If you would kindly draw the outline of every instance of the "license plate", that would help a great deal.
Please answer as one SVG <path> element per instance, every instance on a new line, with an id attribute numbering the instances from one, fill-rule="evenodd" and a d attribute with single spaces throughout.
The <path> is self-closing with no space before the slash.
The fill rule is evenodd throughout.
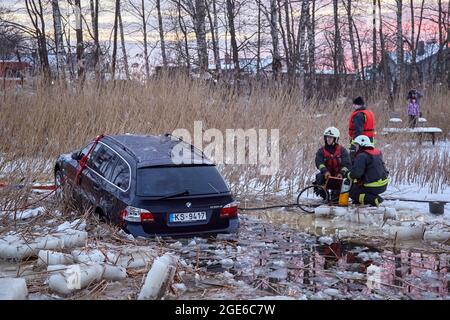
<path id="1" fill-rule="evenodd" d="M 178 213 L 171 213 L 169 216 L 169 221 L 173 223 L 180 223 L 198 221 L 205 221 L 206 219 L 206 212 L 202 211 L 204 212 L 198 212 Z"/>

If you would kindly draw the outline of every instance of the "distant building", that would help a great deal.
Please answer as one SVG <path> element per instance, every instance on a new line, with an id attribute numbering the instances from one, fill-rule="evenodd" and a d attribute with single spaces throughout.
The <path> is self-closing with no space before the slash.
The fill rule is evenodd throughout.
<path id="1" fill-rule="evenodd" d="M 450 54 L 450 49 L 447 47 L 442 47 L 437 43 L 436 39 L 431 39 L 427 41 L 419 41 L 416 55 L 416 66 L 419 78 L 419 82 L 426 82 L 434 80 L 437 72 L 442 72 L 443 68 L 449 68 L 445 66 L 445 62 L 448 58 Z M 388 60 L 387 62 L 390 73 L 395 81 L 395 77 L 397 66 L 397 56 L 396 52 L 390 52 L 388 55 Z M 414 66 L 413 63 L 413 53 L 410 51 L 404 53 L 404 66 L 406 75 L 410 75 L 413 71 Z M 439 52 L 441 52 L 443 65 L 439 65 Z"/>
<path id="2" fill-rule="evenodd" d="M 29 75 L 31 70 L 31 64 L 27 62 L 20 61 L 14 60 L 0 60 L 0 82 L 1 80 L 0 87 L 3 88 L 9 88 L 24 84 L 25 80 Z"/>
<path id="3" fill-rule="evenodd" d="M 256 57 L 252 58 L 239 58 L 239 64 L 240 72 L 243 74 L 253 75 L 257 73 L 258 69 L 258 63 Z M 219 60 L 221 72 L 221 74 L 233 74 L 234 72 L 235 65 L 231 58 L 227 54 L 225 57 Z M 272 58 L 261 58 L 259 62 L 259 68 L 260 72 L 267 73 L 272 73 Z M 282 58 L 281 64 L 281 68 L 280 73 L 287 73 L 287 68 L 286 61 Z M 216 64 L 209 64 L 208 69 L 211 71 L 216 71 Z"/>

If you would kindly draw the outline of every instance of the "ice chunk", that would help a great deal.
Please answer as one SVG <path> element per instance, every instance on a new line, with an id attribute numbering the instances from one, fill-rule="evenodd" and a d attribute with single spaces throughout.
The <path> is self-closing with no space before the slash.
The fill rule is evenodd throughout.
<path id="1" fill-rule="evenodd" d="M 320 206 L 314 209 L 314 214 L 317 216 L 326 216 L 331 214 L 331 210 L 329 206 Z"/>
<path id="2" fill-rule="evenodd" d="M 69 222 L 67 221 L 59 225 L 56 230 L 58 232 L 62 232 L 68 229 L 78 230 L 80 231 L 84 231 L 86 227 L 86 221 L 80 219 L 76 219 L 75 221 Z"/>
<path id="3" fill-rule="evenodd" d="M 73 264 L 73 258 L 71 255 L 53 251 L 47 250 L 40 250 L 38 254 L 38 258 L 37 263 L 39 265 L 60 265 Z"/>
<path id="4" fill-rule="evenodd" d="M 152 266 L 148 273 L 145 281 L 142 287 L 138 297 L 139 300 L 152 299 L 159 299 L 163 297 L 166 289 L 172 280 L 176 270 L 176 266 L 178 261 L 178 257 L 172 254 L 168 253 L 161 257 L 159 257 L 154 261 Z"/>
<path id="5" fill-rule="evenodd" d="M 126 270 L 124 267 L 118 266 L 114 266 L 107 264 L 103 264 L 104 268 L 104 272 L 102 276 L 105 279 L 111 281 L 117 281 L 125 279 L 127 275 Z"/>
<path id="6" fill-rule="evenodd" d="M 338 297 L 340 295 L 340 291 L 336 289 L 332 288 L 328 288 L 324 290 L 323 289 L 323 293 L 324 293 L 332 297 Z"/>
<path id="7" fill-rule="evenodd" d="M 220 260 L 220 264 L 221 264 L 223 268 L 228 269 L 233 267 L 234 263 L 234 261 L 233 260 L 229 258 L 225 258 L 225 259 Z"/>
<path id="8" fill-rule="evenodd" d="M 229 279 L 234 278 L 233 274 L 232 274 L 227 271 L 223 272 L 222 274 L 224 278 L 228 278 Z"/>
<path id="9" fill-rule="evenodd" d="M 285 267 L 286 265 L 285 261 L 279 260 L 273 261 L 273 266 L 278 267 Z"/>
<path id="10" fill-rule="evenodd" d="M 9 217 L 12 220 L 16 219 L 17 220 L 24 220 L 36 217 L 45 211 L 45 208 L 43 207 L 37 207 L 39 208 L 30 209 L 10 214 Z"/>
<path id="11" fill-rule="evenodd" d="M 107 252 L 106 261 L 114 265 L 118 265 L 127 268 L 139 268 L 147 266 L 153 259 L 155 254 L 154 251 L 146 247 L 135 247 L 135 248 L 122 251 L 118 253 L 109 251 Z"/>
<path id="12" fill-rule="evenodd" d="M 387 231 L 389 237 L 394 238 L 398 240 L 409 240 L 422 239 L 424 230 L 424 223 L 415 221 L 413 222 L 401 222 L 395 225 L 386 225 L 382 228 Z"/>
<path id="13" fill-rule="evenodd" d="M 183 283 L 176 283 L 172 285 L 172 287 L 175 291 L 177 293 L 182 293 L 186 291 L 187 289 L 186 285 Z"/>
<path id="14" fill-rule="evenodd" d="M 61 233 L 57 233 L 39 237 L 26 241 L 23 237 L 17 234 L 7 236 L 0 240 L 0 258 L 13 259 L 21 259 L 33 256 L 37 256 L 40 250 L 56 250 L 84 245 L 87 239 L 87 232 L 69 229 Z"/>
<path id="15" fill-rule="evenodd" d="M 0 300 L 24 300 L 28 294 L 27 286 L 25 279 L 21 278 L 0 278 Z"/>
<path id="16" fill-rule="evenodd" d="M 348 230 L 344 229 L 336 229 L 335 234 L 338 238 L 343 238 L 348 237 L 350 236 L 350 232 Z"/>
<path id="17" fill-rule="evenodd" d="M 183 247 L 181 246 L 183 246 L 181 242 L 177 241 L 177 242 L 171 244 L 168 246 L 174 249 L 179 249 Z"/>
<path id="18" fill-rule="evenodd" d="M 77 290 L 87 287 L 91 282 L 100 280 L 104 272 L 104 268 L 98 263 L 94 263 L 92 264 L 78 264 L 72 265 L 68 267 L 64 271 L 54 274 L 49 277 L 48 283 L 50 288 L 55 291 L 61 294 L 67 295 Z"/>
<path id="19" fill-rule="evenodd" d="M 433 229 L 425 231 L 424 236 L 424 240 L 427 241 L 446 242 L 449 238 L 450 240 L 450 231 L 436 228 Z"/>
<path id="20" fill-rule="evenodd" d="M 195 246 L 197 244 L 195 240 L 193 240 L 189 242 L 188 246 Z"/>
<path id="21" fill-rule="evenodd" d="M 90 250 L 80 250 L 76 249 L 78 250 L 73 250 L 71 253 L 73 258 L 75 262 L 79 263 L 86 262 L 104 262 L 106 258 L 104 254 L 99 250 L 98 249 Z"/>
<path id="22" fill-rule="evenodd" d="M 269 272 L 267 276 L 272 279 L 277 280 L 283 280 L 287 278 L 288 272 L 287 268 L 282 268 Z"/>
<path id="23" fill-rule="evenodd" d="M 380 259 L 380 256 L 378 252 L 362 252 L 358 253 L 357 257 L 361 259 L 365 262 L 371 260 L 375 260 Z"/>
<path id="24" fill-rule="evenodd" d="M 48 265 L 47 268 L 47 272 L 51 273 L 49 272 L 63 271 L 70 267 L 70 265 Z"/>
<path id="25" fill-rule="evenodd" d="M 333 239 L 331 237 L 327 236 L 323 236 L 318 239 L 318 240 L 321 244 L 325 244 L 330 245 L 333 243 Z"/>
<path id="26" fill-rule="evenodd" d="M 81 246 L 84 246 L 87 239 L 87 232 L 70 229 L 67 229 L 63 234 L 59 235 L 62 241 L 62 248 L 69 248 Z"/>

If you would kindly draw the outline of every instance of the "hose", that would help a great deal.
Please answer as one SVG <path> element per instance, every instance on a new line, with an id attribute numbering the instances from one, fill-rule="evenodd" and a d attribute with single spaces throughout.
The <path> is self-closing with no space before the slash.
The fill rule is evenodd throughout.
<path id="1" fill-rule="evenodd" d="M 310 214 L 314 213 L 314 210 L 310 210 L 306 209 L 308 206 L 312 208 L 318 207 L 324 203 L 315 204 L 313 205 L 301 202 L 301 195 L 306 191 L 312 188 L 320 188 L 325 192 L 326 196 L 324 200 L 326 204 L 330 202 L 330 197 L 328 192 L 323 186 L 317 185 L 312 185 L 306 187 L 301 190 L 297 197 L 296 203 L 292 203 L 276 205 L 260 207 L 243 208 L 239 207 L 238 209 L 244 211 L 249 211 L 264 210 L 269 209 L 280 208 L 297 207 L 303 211 Z"/>

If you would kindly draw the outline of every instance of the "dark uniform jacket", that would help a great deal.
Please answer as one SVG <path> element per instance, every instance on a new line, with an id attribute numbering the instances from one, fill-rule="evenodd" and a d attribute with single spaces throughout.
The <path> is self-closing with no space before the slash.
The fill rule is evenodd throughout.
<path id="1" fill-rule="evenodd" d="M 360 112 L 354 116 L 352 120 L 353 124 L 355 130 L 354 137 L 356 137 L 363 134 L 364 129 L 363 131 L 365 121 L 366 121 L 364 113 Z M 356 109 L 356 111 L 362 110 L 366 110 L 365 106 L 360 108 Z"/>
<path id="2" fill-rule="evenodd" d="M 383 161 L 382 155 L 380 150 L 375 148 L 362 148 L 357 152 L 351 171 L 348 176 L 351 179 L 356 179 L 359 185 L 367 187 L 378 187 L 382 186 L 387 185 L 388 181 L 388 172 Z"/>

